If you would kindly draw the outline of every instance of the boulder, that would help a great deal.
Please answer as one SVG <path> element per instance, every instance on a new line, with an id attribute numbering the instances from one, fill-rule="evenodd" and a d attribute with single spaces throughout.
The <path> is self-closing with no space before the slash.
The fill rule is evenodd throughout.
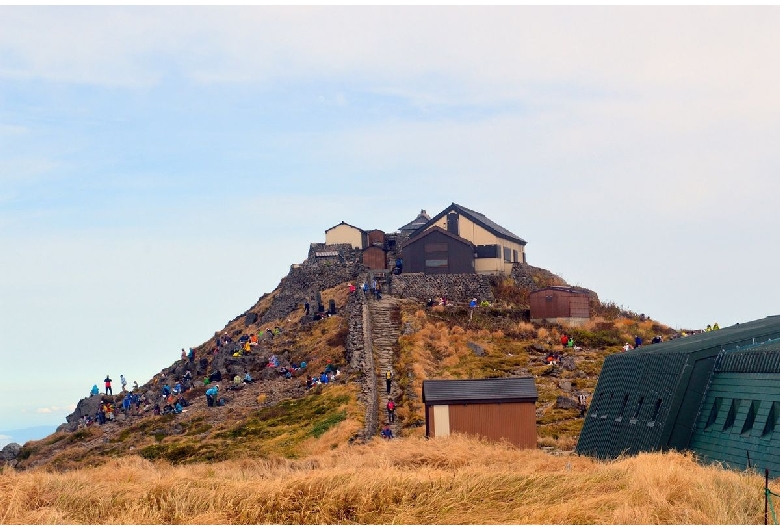
<path id="1" fill-rule="evenodd" d="M 467 342 L 467 347 L 477 356 L 481 357 L 485 355 L 485 351 L 484 348 L 479 345 L 472 342 Z"/>
<path id="2" fill-rule="evenodd" d="M 17 443 L 8 443 L 0 452 L 0 460 L 8 462 L 9 461 L 15 460 L 21 451 L 22 446 Z"/>

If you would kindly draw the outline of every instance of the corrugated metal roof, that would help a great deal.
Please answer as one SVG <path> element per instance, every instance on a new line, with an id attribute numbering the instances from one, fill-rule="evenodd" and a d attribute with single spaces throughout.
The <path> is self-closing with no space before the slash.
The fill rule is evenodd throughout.
<path id="1" fill-rule="evenodd" d="M 533 377 L 523 377 L 521 378 L 506 378 L 459 380 L 429 380 L 423 381 L 423 402 L 430 404 L 452 404 L 502 402 L 520 402 L 537 401 L 538 395 Z"/>

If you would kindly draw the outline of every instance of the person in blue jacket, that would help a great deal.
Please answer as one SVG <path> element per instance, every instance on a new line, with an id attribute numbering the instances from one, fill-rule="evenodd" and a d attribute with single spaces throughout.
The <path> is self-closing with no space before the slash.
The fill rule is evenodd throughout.
<path id="1" fill-rule="evenodd" d="M 207 406 L 212 407 L 216 405 L 216 401 L 219 388 L 219 384 L 206 390 Z"/>
<path id="2" fill-rule="evenodd" d="M 94 396 L 99 394 L 99 389 L 97 385 L 98 384 L 94 384 L 90 392 L 90 395 Z"/>

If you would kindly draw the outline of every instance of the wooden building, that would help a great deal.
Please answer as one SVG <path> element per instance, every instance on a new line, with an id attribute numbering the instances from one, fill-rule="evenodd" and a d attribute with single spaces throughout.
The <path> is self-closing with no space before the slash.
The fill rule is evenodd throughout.
<path id="1" fill-rule="evenodd" d="M 537 448 L 536 421 L 536 403 L 538 396 L 533 377 L 503 378 L 476 380 L 423 380 L 423 401 L 425 405 L 426 429 L 426 437 L 446 437 L 453 433 L 460 433 L 478 435 L 494 441 L 506 440 L 519 448 Z"/>
<path id="2" fill-rule="evenodd" d="M 387 270 L 388 268 L 386 253 L 380 246 L 371 246 L 362 251 L 362 260 L 364 265 L 371 270 Z"/>
<path id="3" fill-rule="evenodd" d="M 470 242 L 439 227 L 434 226 L 407 241 L 402 248 L 402 254 L 404 265 L 403 273 L 447 274 L 468 273 L 475 273 L 474 256 L 474 247 Z"/>
<path id="4" fill-rule="evenodd" d="M 368 242 L 368 238 L 366 232 L 361 229 L 342 221 L 341 223 L 330 228 L 325 231 L 326 238 L 325 245 L 342 244 L 348 243 L 357 249 L 362 249 L 366 247 Z"/>
<path id="5" fill-rule="evenodd" d="M 381 230 L 375 229 L 367 231 L 367 246 L 371 247 L 375 246 L 385 250 L 385 232 Z"/>
<path id="6" fill-rule="evenodd" d="M 530 307 L 530 317 L 532 322 L 539 322 L 543 320 L 572 326 L 581 325 L 590 318 L 590 296 L 587 290 L 566 286 L 553 286 L 531 292 L 529 297 Z"/>
<path id="7" fill-rule="evenodd" d="M 483 214 L 453 203 L 414 231 L 410 236 L 410 241 L 432 227 L 438 227 L 471 243 L 474 248 L 474 271 L 478 273 L 497 273 L 510 274 L 514 263 L 526 263 L 525 250 L 526 241 L 488 218 Z"/>

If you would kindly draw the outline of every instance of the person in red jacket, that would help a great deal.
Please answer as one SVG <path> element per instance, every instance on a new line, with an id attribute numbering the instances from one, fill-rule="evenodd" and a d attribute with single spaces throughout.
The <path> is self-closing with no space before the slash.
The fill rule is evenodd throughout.
<path id="1" fill-rule="evenodd" d="M 104 380 L 105 386 L 105 391 L 106 395 L 113 395 L 111 386 L 112 378 L 111 380 L 108 374 Z"/>
<path id="2" fill-rule="evenodd" d="M 387 408 L 388 414 L 388 418 L 390 423 L 394 423 L 395 419 L 395 404 L 392 398 L 393 397 L 389 398 L 386 406 Z"/>
<path id="3" fill-rule="evenodd" d="M 569 339 L 567 335 L 564 333 L 563 333 L 560 340 L 562 345 L 565 348 L 567 346 L 568 340 Z"/>

